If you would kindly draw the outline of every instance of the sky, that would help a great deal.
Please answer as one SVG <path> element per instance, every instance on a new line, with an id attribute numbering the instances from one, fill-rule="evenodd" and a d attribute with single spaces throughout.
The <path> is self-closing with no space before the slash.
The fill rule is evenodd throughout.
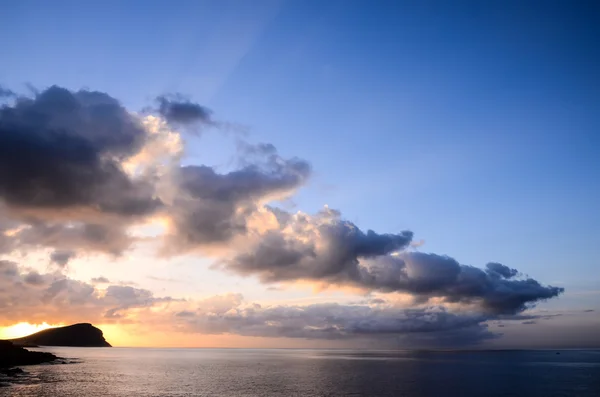
<path id="1" fill-rule="evenodd" d="M 16 337 L 49 326 L 88 321 L 101 328 L 113 346 L 243 347 L 488 348 L 600 347 L 600 210 L 600 91 L 599 4 L 594 1 L 218 1 L 43 2 L 26 0 L 3 5 L 0 15 L 0 241 L 0 338 Z"/>

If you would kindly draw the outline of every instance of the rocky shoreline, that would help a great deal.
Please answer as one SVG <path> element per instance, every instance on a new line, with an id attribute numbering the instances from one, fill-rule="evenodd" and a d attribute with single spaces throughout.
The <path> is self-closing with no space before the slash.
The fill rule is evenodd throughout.
<path id="1" fill-rule="evenodd" d="M 14 367 L 29 365 L 34 365 L 52 362 L 60 358 L 51 353 L 45 352 L 30 351 L 22 347 L 16 346 L 11 341 L 0 341 L 0 373 L 7 375 L 19 373 L 18 370 L 12 369 Z"/>
<path id="2" fill-rule="evenodd" d="M 42 346 L 101 347 L 107 347 L 111 346 L 104 338 L 101 330 L 88 323 L 81 323 L 68 326 L 47 329 L 25 337 L 9 340 L 0 340 L 0 387 L 5 387 L 19 383 L 27 383 L 31 381 L 29 374 L 19 367 L 32 365 L 47 364 L 65 364 L 75 362 L 71 360 L 66 360 L 51 353 L 27 350 L 26 348 Z"/>

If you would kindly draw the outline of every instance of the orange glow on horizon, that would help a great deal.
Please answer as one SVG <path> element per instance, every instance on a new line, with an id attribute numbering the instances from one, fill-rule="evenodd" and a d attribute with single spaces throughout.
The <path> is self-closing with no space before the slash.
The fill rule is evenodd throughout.
<path id="1" fill-rule="evenodd" d="M 5 327 L 0 327 L 0 339 L 12 339 L 27 336 L 45 329 L 61 326 L 60 324 L 56 325 L 51 325 L 45 322 L 41 324 L 31 324 L 27 322 L 21 322 L 19 323 Z"/>
<path id="2" fill-rule="evenodd" d="M 308 342 L 301 339 L 259 337 L 224 334 L 215 335 L 146 329 L 133 325 L 105 324 L 95 325 L 102 330 L 105 339 L 114 347 L 138 347 L 161 348 L 304 348 L 308 347 L 319 348 L 344 347 L 338 341 L 318 340 Z"/>
<path id="3" fill-rule="evenodd" d="M 300 339 L 257 337 L 226 334 L 212 335 L 161 330 L 146 329 L 136 325 L 106 324 L 93 324 L 103 331 L 104 338 L 114 347 L 139 347 L 162 348 L 304 348 L 308 347 L 319 348 L 345 347 L 334 341 L 321 340 L 308 342 Z M 58 327 L 66 324 L 32 324 L 24 322 L 0 328 L 0 339 L 13 339 L 23 337 L 45 329 Z"/>

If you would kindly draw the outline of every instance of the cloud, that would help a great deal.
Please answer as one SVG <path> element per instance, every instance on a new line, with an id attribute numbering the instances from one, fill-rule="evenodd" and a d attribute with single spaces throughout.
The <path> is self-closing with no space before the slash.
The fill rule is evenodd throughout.
<path id="1" fill-rule="evenodd" d="M 23 280 L 26 284 L 32 285 L 36 286 L 43 285 L 45 281 L 43 277 L 38 273 L 34 271 L 30 271 L 24 275 Z"/>
<path id="2" fill-rule="evenodd" d="M 0 87 L 0 98 L 11 97 L 13 97 L 17 95 L 12 91 L 1 86 Z"/>
<path id="3" fill-rule="evenodd" d="M 310 175 L 311 169 L 308 163 L 297 158 L 285 159 L 279 156 L 271 145 L 269 151 L 260 153 L 258 149 L 242 168 L 225 173 L 217 173 L 213 168 L 205 166 L 186 166 L 180 168 L 175 176 L 178 193 L 170 210 L 172 228 L 167 243 L 170 251 L 183 252 L 207 245 L 227 243 L 236 236 L 245 235 L 248 231 L 248 219 L 266 202 L 287 197 L 306 182 Z"/>
<path id="4" fill-rule="evenodd" d="M 176 318 L 177 317 L 194 317 L 195 315 L 196 314 L 192 311 L 189 311 L 186 310 L 175 313 Z"/>
<path id="5" fill-rule="evenodd" d="M 197 302 L 198 309 L 194 311 L 186 310 L 175 314 L 176 319 L 186 332 L 197 332 L 207 334 L 219 334 L 226 333 L 249 336 L 325 339 L 380 338 L 402 336 L 405 342 L 414 341 L 437 340 L 451 345 L 474 344 L 495 337 L 483 323 L 487 318 L 477 313 L 452 313 L 441 307 L 429 307 L 417 309 L 405 309 L 386 306 L 378 307 L 362 305 L 319 304 L 304 306 L 272 306 L 264 307 L 254 304 L 243 304 L 238 295 L 219 296 L 220 304 L 216 307 L 204 301 Z"/>
<path id="6" fill-rule="evenodd" d="M 386 303 L 386 301 L 382 299 L 378 298 L 372 298 L 374 299 L 369 299 L 368 302 L 372 304 L 382 304 Z"/>
<path id="7" fill-rule="evenodd" d="M 412 233 L 407 231 L 396 234 L 379 234 L 371 230 L 364 232 L 352 223 L 341 219 L 341 214 L 337 211 L 326 208 L 313 217 L 300 213 L 292 215 L 280 210 L 271 210 L 279 225 L 278 229 L 266 231 L 249 251 L 241 253 L 234 258 L 221 263 L 221 267 L 246 275 L 257 274 L 264 282 L 289 281 L 303 279 L 325 281 L 333 283 L 342 283 L 359 278 L 359 258 L 372 258 L 393 253 L 408 247 L 412 238 Z"/>
<path id="8" fill-rule="evenodd" d="M 397 234 L 379 234 L 373 231 L 364 232 L 350 222 L 343 220 L 339 212 L 327 208 L 315 216 L 303 214 L 290 215 L 278 210 L 279 228 L 265 233 L 249 248 L 229 259 L 223 260 L 218 267 L 244 275 L 256 275 L 265 283 L 301 280 L 309 280 L 335 285 L 349 285 L 382 292 L 406 292 L 422 299 L 440 298 L 449 303 L 477 304 L 482 310 L 496 314 L 520 312 L 539 301 L 555 297 L 564 292 L 562 288 L 542 285 L 532 278 L 517 278 L 518 272 L 498 263 L 489 263 L 485 270 L 461 264 L 451 257 L 403 250 L 411 243 L 412 232 L 404 232 Z"/>
<path id="9" fill-rule="evenodd" d="M 158 96 L 157 101 L 159 105 L 157 111 L 168 123 L 184 124 L 203 123 L 211 124 L 211 111 L 208 109 L 198 104 L 185 99 L 180 95 L 172 95 L 170 96 Z"/>
<path id="10" fill-rule="evenodd" d="M 528 311 L 524 313 L 512 314 L 502 314 L 497 316 L 497 318 L 506 321 L 511 321 L 534 320 L 550 320 L 557 317 L 563 316 L 563 313 L 548 313 L 545 311 Z"/>
<path id="11" fill-rule="evenodd" d="M 94 284 L 106 284 L 110 283 L 110 280 L 105 277 L 101 277 L 96 277 L 91 279 L 91 283 Z"/>
<path id="12" fill-rule="evenodd" d="M 501 263 L 488 263 L 483 269 L 462 264 L 450 256 L 415 251 L 412 231 L 383 233 L 364 228 L 344 219 L 341 212 L 327 207 L 315 214 L 292 213 L 276 207 L 276 202 L 288 199 L 310 180 L 312 169 L 306 160 L 281 156 L 273 144 L 238 142 L 238 164 L 222 171 L 206 165 L 181 165 L 184 148 L 183 135 L 172 128 L 199 125 L 221 126 L 212 121 L 209 109 L 179 96 L 160 96 L 153 115 L 139 115 L 126 110 L 118 100 L 105 93 L 85 90 L 73 91 L 55 86 L 32 93 L 30 97 L 11 95 L 0 106 L 0 252 L 6 255 L 18 250 L 52 249 L 51 260 L 62 267 L 83 251 L 119 256 L 140 241 L 157 241 L 163 255 L 218 255 L 214 267 L 241 275 L 258 277 L 263 283 L 275 285 L 306 281 L 319 285 L 356 288 L 381 293 L 405 293 L 414 298 L 414 308 L 397 307 L 382 299 L 353 305 L 265 306 L 245 303 L 240 295 L 211 298 L 195 308 L 170 297 L 155 297 L 150 291 L 130 285 L 116 285 L 99 276 L 90 283 L 71 279 L 58 272 L 43 274 L 0 261 L 0 305 L 2 320 L 51 321 L 67 312 L 60 321 L 102 319 L 106 321 L 131 321 L 131 313 L 170 304 L 174 307 L 160 314 L 176 320 L 181 329 L 210 333 L 311 338 L 349 338 L 382 335 L 403 335 L 416 343 L 456 343 L 480 341 L 492 337 L 484 322 L 490 319 L 524 316 L 523 312 L 537 303 L 560 295 L 564 289 L 545 285 Z M 163 230 L 148 237 L 135 230 L 154 228 L 157 221 Z"/>
<path id="13" fill-rule="evenodd" d="M 151 212 L 159 204 L 153 197 L 150 185 L 142 180 L 132 180 L 122 169 L 120 161 L 134 154 L 143 146 L 147 133 L 138 120 L 123 108 L 117 100 L 104 93 L 82 90 L 75 92 L 54 86 L 39 93 L 33 98 L 19 97 L 12 106 L 6 105 L 0 108 L 0 197 L 13 209 L 30 208 L 56 210 L 68 207 L 81 207 L 94 208 L 104 212 L 126 215 L 136 215 Z"/>
<path id="14" fill-rule="evenodd" d="M 488 328 L 487 322 L 510 317 L 525 319 L 539 317 L 535 314 L 521 314 L 510 316 L 501 316 L 463 308 L 456 310 L 441 305 L 423 304 L 408 308 L 399 306 L 385 299 L 377 298 L 350 304 L 324 303 L 305 305 L 267 305 L 244 301 L 242 294 L 225 294 L 198 300 L 185 300 L 157 296 L 148 290 L 127 285 L 111 284 L 101 289 L 97 284 L 110 284 L 104 276 L 96 278 L 89 283 L 71 279 L 59 273 L 39 273 L 8 261 L 0 261 L 0 324 L 7 325 L 21 321 L 52 322 L 83 322 L 132 324 L 167 331 L 204 334 L 226 334 L 246 336 L 278 338 L 291 338 L 351 341 L 361 339 L 391 347 L 456 347 L 476 345 L 501 336 Z"/>
<path id="15" fill-rule="evenodd" d="M 175 300 L 170 297 L 166 297 L 156 298 L 151 291 L 143 289 L 135 288 L 130 286 L 114 285 L 109 285 L 106 289 L 103 300 L 112 307 L 104 313 L 104 318 L 121 318 L 124 316 L 122 312 L 132 308 L 151 307 L 158 303 L 169 302 Z"/>
<path id="16" fill-rule="evenodd" d="M 152 172 L 131 174 L 123 167 L 126 162 L 139 155 L 154 136 L 140 118 L 129 112 L 114 98 L 105 93 L 84 90 L 72 91 L 56 86 L 52 86 L 29 97 L 19 96 L 10 103 L 0 106 L 0 210 L 4 219 L 20 225 L 19 231 L 12 234 L 11 249 L 20 246 L 48 246 L 61 250 L 93 249 L 118 254 L 128 247 L 129 241 L 124 237 L 126 228 L 133 222 L 156 212 L 163 205 L 156 192 L 156 176 Z"/>
<path id="17" fill-rule="evenodd" d="M 69 260 L 73 258 L 76 254 L 74 251 L 68 250 L 56 250 L 51 253 L 50 257 L 51 261 L 61 267 L 65 267 L 69 261 Z"/>
<path id="18" fill-rule="evenodd" d="M 8 325 L 20 322 L 40 323 L 45 322 L 53 323 L 62 322 L 90 322 L 133 321 L 125 315 L 128 310 L 152 307 L 158 304 L 174 301 L 171 297 L 154 297 L 150 291 L 129 286 L 110 285 L 105 289 L 98 289 L 91 284 L 69 278 L 60 273 L 40 273 L 28 270 L 11 261 L 0 261 L 0 314 L 0 325 Z M 93 279 L 94 284 L 109 282 L 104 278 Z"/>
<path id="19" fill-rule="evenodd" d="M 129 232 L 130 227 L 147 222 L 150 217 L 159 216 L 169 224 L 169 232 L 165 240 L 165 253 L 183 253 L 208 246 L 223 245 L 248 232 L 247 222 L 266 202 L 288 197 L 307 181 L 312 171 L 305 160 L 280 157 L 274 146 L 269 144 L 242 144 L 240 167 L 223 174 L 206 165 L 181 166 L 180 161 L 183 151 L 183 143 L 180 134 L 168 128 L 167 122 L 188 123 L 194 121 L 209 121 L 209 111 L 200 105 L 176 96 L 158 98 L 160 117 L 150 116 L 142 117 L 126 110 L 116 99 L 105 93 L 85 90 L 73 91 L 53 85 L 28 97 L 20 96 L 0 108 L 0 217 L 10 224 L 11 235 L 1 224 L 0 249 L 5 253 L 15 249 L 48 248 L 63 251 L 90 251 L 120 255 L 137 240 Z"/>
<path id="20" fill-rule="evenodd" d="M 19 246 L 27 248 L 46 247 L 51 247 L 62 253 L 70 252 L 74 257 L 78 250 L 90 252 L 101 252 L 119 255 L 131 245 L 133 239 L 125 230 L 126 224 L 116 222 L 112 225 L 108 224 L 77 222 L 64 222 L 42 221 L 36 220 L 25 226 L 13 236 L 14 243 Z"/>
<path id="21" fill-rule="evenodd" d="M 512 269 L 506 266 L 499 263 L 488 263 L 486 266 L 488 274 L 492 275 L 496 274 L 500 277 L 508 279 L 514 277 L 518 275 L 518 271 L 516 269 Z"/>
<path id="22" fill-rule="evenodd" d="M 156 281 L 171 283 L 185 283 L 185 280 L 178 279 L 165 277 L 147 276 L 146 278 L 151 280 Z"/>

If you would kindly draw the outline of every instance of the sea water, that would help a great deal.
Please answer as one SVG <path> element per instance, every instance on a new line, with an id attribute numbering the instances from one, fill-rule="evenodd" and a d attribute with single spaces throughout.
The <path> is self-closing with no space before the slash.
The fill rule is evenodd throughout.
<path id="1" fill-rule="evenodd" d="M 42 348 L 68 360 L 66 364 L 58 364 L 23 367 L 26 373 L 13 380 L 1 379 L 0 396 L 75 396 L 79 397 L 112 396 L 401 396 L 411 397 L 434 396 L 525 396 L 529 397 L 574 396 L 600 397 L 600 351 L 462 351 L 430 352 L 396 351 L 307 350 L 106 348 Z"/>

